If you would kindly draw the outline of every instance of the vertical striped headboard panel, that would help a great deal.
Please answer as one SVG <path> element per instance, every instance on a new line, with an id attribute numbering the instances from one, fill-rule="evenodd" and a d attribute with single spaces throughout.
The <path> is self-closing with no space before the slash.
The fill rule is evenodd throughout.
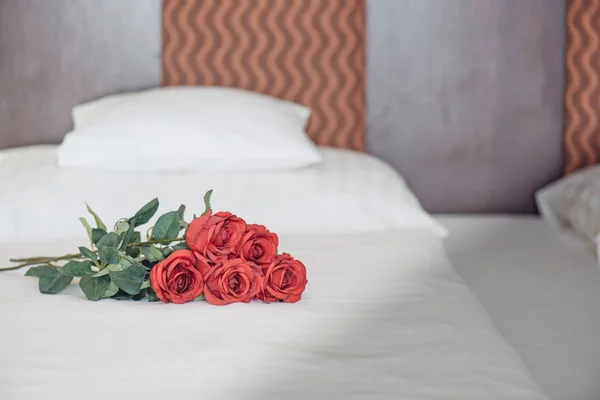
<path id="1" fill-rule="evenodd" d="M 566 77 L 564 138 L 565 156 L 565 173 L 570 173 L 578 169 L 599 163 L 600 159 L 600 0 L 568 0 L 567 5 Z"/>
<path id="2" fill-rule="evenodd" d="M 163 0 L 162 31 L 162 85 L 206 85 L 233 86 L 290 100 L 310 107 L 313 112 L 307 131 L 310 136 L 317 144 L 364 150 L 365 108 L 364 100 L 365 60 L 365 0 L 336 0 L 318 1 L 296 0 Z"/>

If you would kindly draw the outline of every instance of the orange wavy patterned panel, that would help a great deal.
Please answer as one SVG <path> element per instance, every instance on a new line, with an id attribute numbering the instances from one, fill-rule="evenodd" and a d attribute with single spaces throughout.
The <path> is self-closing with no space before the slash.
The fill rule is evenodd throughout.
<path id="1" fill-rule="evenodd" d="M 600 163 L 600 12 L 600 0 L 568 0 L 567 7 L 566 79 L 564 140 L 565 154 L 565 173 L 570 173 L 584 167 Z"/>
<path id="2" fill-rule="evenodd" d="M 325 1 L 293 0 L 163 0 L 163 44 L 162 63 L 163 85 L 213 85 L 238 87 L 293 101 L 310 107 L 313 112 L 306 132 L 317 144 L 364 150 L 365 109 L 364 98 L 365 58 L 365 0 L 329 0 Z"/>

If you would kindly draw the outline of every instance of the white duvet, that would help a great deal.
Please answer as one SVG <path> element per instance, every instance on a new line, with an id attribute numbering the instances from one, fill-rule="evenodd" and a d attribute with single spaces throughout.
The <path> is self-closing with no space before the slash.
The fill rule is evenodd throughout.
<path id="1" fill-rule="evenodd" d="M 60 170 L 56 162 L 56 146 L 37 146 L 0 151 L 0 242 L 45 240 L 85 234 L 78 218 L 87 214 L 85 207 L 86 201 L 108 223 L 132 215 L 143 205 L 155 197 L 159 197 L 161 204 L 160 213 L 177 210 L 181 203 L 188 207 L 188 221 L 194 212 L 199 214 L 204 210 L 203 197 L 206 190 L 213 189 L 213 206 L 219 210 L 227 210 L 241 216 L 250 223 L 259 223 L 278 233 L 303 233 L 384 231 L 390 229 L 427 229 L 441 236 L 446 232 L 421 206 L 402 178 L 391 166 L 372 156 L 347 150 L 322 148 L 323 162 L 314 166 L 295 170 L 254 173 L 219 173 L 215 172 L 173 173 L 106 172 L 81 169 Z"/>
<path id="2" fill-rule="evenodd" d="M 89 302 L 80 295 L 77 287 L 55 296 L 39 295 L 35 279 L 23 277 L 23 271 L 0 273 L 0 399 L 258 399 L 425 399 L 429 400 L 546 399 L 523 366 L 520 357 L 497 332 L 483 308 L 448 263 L 440 240 L 431 233 L 395 233 L 281 236 L 281 249 L 292 253 L 307 265 L 309 282 L 303 300 L 296 304 L 236 304 L 219 308 L 199 301 L 183 305 L 107 300 Z M 12 257 L 72 251 L 78 240 L 55 243 L 0 245 L 0 261 Z"/>

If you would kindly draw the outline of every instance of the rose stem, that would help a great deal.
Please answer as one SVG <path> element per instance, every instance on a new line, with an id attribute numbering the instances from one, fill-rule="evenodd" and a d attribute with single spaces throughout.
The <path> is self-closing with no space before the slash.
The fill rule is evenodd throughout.
<path id="1" fill-rule="evenodd" d="M 55 261 L 78 259 L 83 257 L 78 253 L 76 254 L 67 254 L 62 256 L 56 257 L 38 257 L 26 258 L 10 259 L 11 262 L 23 262 L 23 263 L 12 267 L 4 268 L 0 268 L 0 272 L 5 271 L 15 270 L 21 268 L 32 265 L 37 265 Z M 143 246 L 147 245 L 158 244 L 170 243 L 175 242 L 180 242 L 185 240 L 185 238 L 176 238 L 174 239 L 157 240 L 145 241 L 147 242 L 131 243 L 126 246 L 128 247 Z"/>

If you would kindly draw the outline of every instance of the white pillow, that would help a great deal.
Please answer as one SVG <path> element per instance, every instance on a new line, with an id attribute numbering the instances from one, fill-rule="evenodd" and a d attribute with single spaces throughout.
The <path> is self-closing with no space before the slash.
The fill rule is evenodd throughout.
<path id="1" fill-rule="evenodd" d="M 78 218 L 87 215 L 85 201 L 102 217 L 107 225 L 122 217 L 129 217 L 152 198 L 158 197 L 161 204 L 158 214 L 176 210 L 180 204 L 187 204 L 187 218 L 204 211 L 203 196 L 206 190 L 213 189 L 213 205 L 215 210 L 227 210 L 242 216 L 248 223 L 259 223 L 278 233 L 303 233 L 378 232 L 392 230 L 426 230 L 443 237 L 447 231 L 424 211 L 402 178 L 392 167 L 372 156 L 347 150 L 322 148 L 323 163 L 303 169 L 242 174 L 219 172 L 172 173 L 138 172 L 111 173 L 101 171 L 61 170 L 56 167 L 56 148 L 51 145 L 0 151 L 0 219 L 0 242 L 34 241 L 67 237 L 86 237 Z"/>
<path id="2" fill-rule="evenodd" d="M 247 171 L 289 169 L 307 166 L 320 162 L 320 156 L 316 147 L 304 133 L 310 113 L 309 109 L 294 103 L 256 93 L 233 88 L 189 86 L 159 88 L 141 92 L 110 96 L 73 108 L 74 130 L 67 134 L 58 152 L 58 165 L 63 168 L 82 167 L 113 171 Z"/>
<path id="3" fill-rule="evenodd" d="M 573 244 L 595 251 L 600 233 L 600 166 L 587 168 L 567 176 L 539 190 L 536 194 L 537 205 L 543 218 L 559 233 Z"/>

